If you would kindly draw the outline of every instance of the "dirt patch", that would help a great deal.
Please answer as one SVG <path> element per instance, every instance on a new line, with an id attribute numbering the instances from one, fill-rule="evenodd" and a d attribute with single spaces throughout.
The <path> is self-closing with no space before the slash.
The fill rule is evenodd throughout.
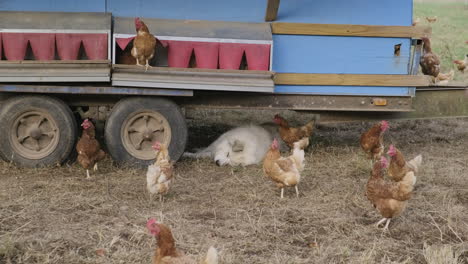
<path id="1" fill-rule="evenodd" d="M 424 166 L 418 178 L 415 194 L 404 214 L 390 223 L 390 232 L 383 233 L 372 225 L 381 218 L 363 195 L 370 168 L 358 145 L 359 134 L 371 125 L 366 123 L 320 126 L 313 137 L 312 146 L 307 150 L 306 167 L 299 189 L 301 194 L 297 199 L 293 190 L 286 190 L 284 200 L 279 200 L 279 191 L 272 182 L 263 177 L 260 165 L 244 168 L 218 167 L 209 161 L 180 160 L 177 164 L 177 179 L 171 191 L 162 203 L 157 199 L 150 199 L 145 189 L 145 170 L 115 168 L 109 159 L 101 164 L 99 173 L 90 180 L 85 179 L 85 172 L 75 164 L 46 169 L 17 169 L 7 163 L 0 163 L 0 263 L 149 263 L 155 247 L 155 241 L 145 230 L 146 219 L 154 217 L 172 227 L 179 248 L 191 255 L 201 256 L 211 244 L 220 249 L 222 263 L 436 263 L 441 255 L 455 257 L 467 264 L 468 232 L 468 172 L 468 119 L 405 121 L 393 122 L 385 142 L 398 145 L 408 158 L 423 153 Z M 203 146 L 230 127 L 215 127 L 192 123 L 190 129 L 190 146 L 195 147 Z"/>

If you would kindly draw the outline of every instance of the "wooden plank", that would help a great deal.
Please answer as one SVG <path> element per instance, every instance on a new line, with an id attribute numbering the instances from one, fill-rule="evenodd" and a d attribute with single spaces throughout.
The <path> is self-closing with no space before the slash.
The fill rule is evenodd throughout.
<path id="1" fill-rule="evenodd" d="M 274 92 L 274 84 L 272 78 L 273 72 L 264 71 L 219 70 L 209 69 L 154 67 L 145 72 L 144 68 L 131 65 L 114 65 L 112 77 L 112 85 L 116 86 L 135 87 L 149 87 L 175 89 L 206 90 L 235 91 L 258 92 L 265 92 L 270 93 Z"/>
<path id="2" fill-rule="evenodd" d="M 217 109 L 266 109 L 270 110 L 275 109 L 302 110 L 335 111 L 362 111 L 385 112 L 407 112 L 412 111 L 411 103 L 413 99 L 409 96 L 366 96 L 320 95 L 302 95 L 263 94 L 241 93 L 233 93 L 228 96 L 222 93 L 206 92 L 201 91 L 194 97 L 180 102 L 186 109 L 199 107 Z M 378 105 L 374 102 L 386 100 L 386 105 Z"/>
<path id="3" fill-rule="evenodd" d="M 278 12 L 280 1 L 281 0 L 268 0 L 266 12 L 265 17 L 265 21 L 272 21 L 276 20 Z"/>
<path id="4" fill-rule="evenodd" d="M 274 77 L 274 81 L 276 85 L 318 85 L 331 86 L 335 85 L 348 86 L 378 86 L 403 87 L 401 86 L 415 87 L 428 86 L 430 82 L 428 77 L 423 75 L 397 75 L 375 74 L 321 74 L 299 73 L 276 73 Z"/>
<path id="5" fill-rule="evenodd" d="M 193 73 L 197 74 L 202 73 L 214 74 L 212 73 L 227 74 L 251 75 L 272 76 L 274 73 L 270 71 L 250 70 L 235 70 L 215 69 L 193 68 L 188 68 L 166 67 L 151 67 L 146 72 L 144 67 L 133 65 L 119 64 L 115 64 L 112 66 L 115 71 L 125 71 L 141 73 L 145 73 L 145 72 L 149 74 L 154 73 L 166 73 L 170 74 L 175 73 Z"/>
<path id="6" fill-rule="evenodd" d="M 430 37 L 431 33 L 431 27 L 425 26 L 388 26 L 366 25 L 336 24 L 321 24 L 299 23 L 275 22 L 271 24 L 273 34 L 307 35 L 343 36 L 381 37 L 393 37 L 416 38 L 420 38 L 424 36 Z"/>
<path id="7" fill-rule="evenodd" d="M 124 95 L 145 95 L 168 96 L 193 96 L 193 91 L 189 90 L 166 89 L 144 88 L 137 88 L 104 86 L 62 85 L 36 85 L 38 84 L 30 85 L 3 84 L 5 85 L 0 85 L 0 91 L 3 92 L 30 93 L 47 93 L 78 94 L 84 94 L 107 95 L 111 94 Z M 73 104 L 78 103 L 80 106 L 79 101 L 74 101 Z M 98 101 L 102 103 L 102 97 Z"/>
<path id="8" fill-rule="evenodd" d="M 356 74 L 407 74 L 410 55 L 410 49 L 411 39 L 405 38 L 352 37 L 325 36 L 285 35 L 274 35 L 272 70 L 276 72 L 309 73 L 333 73 Z M 400 56 L 394 56 L 394 45 L 402 43 Z"/>

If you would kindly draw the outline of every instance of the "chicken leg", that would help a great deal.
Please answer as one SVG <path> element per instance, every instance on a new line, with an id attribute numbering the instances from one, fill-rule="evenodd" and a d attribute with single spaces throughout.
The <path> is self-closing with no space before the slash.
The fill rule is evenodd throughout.
<path id="1" fill-rule="evenodd" d="M 147 58 L 145 66 L 145 73 L 148 69 L 149 68 L 153 67 L 149 65 L 149 61 Z"/>
<path id="2" fill-rule="evenodd" d="M 377 227 L 378 227 L 383 223 L 388 220 L 386 219 L 388 218 L 383 218 L 374 225 Z"/>
<path id="3" fill-rule="evenodd" d="M 385 226 L 383 230 L 384 231 L 388 231 L 388 227 L 390 223 L 391 219 L 392 218 L 387 218 L 387 221 Z"/>
<path id="4" fill-rule="evenodd" d="M 89 171 L 90 170 L 86 169 L 87 176 L 86 179 L 90 179 L 91 178 L 89 172 Z"/>
<path id="5" fill-rule="evenodd" d="M 284 188 L 281 188 L 281 194 L 280 198 L 283 199 L 284 197 Z"/>
<path id="6" fill-rule="evenodd" d="M 297 197 L 299 197 L 299 194 L 298 187 L 296 184 L 295 188 Z"/>
<path id="7" fill-rule="evenodd" d="M 136 59 L 136 66 L 144 66 L 139 63 L 139 59 Z"/>
<path id="8" fill-rule="evenodd" d="M 97 171 L 98 170 L 98 166 L 97 161 L 93 167 L 93 171 Z"/>

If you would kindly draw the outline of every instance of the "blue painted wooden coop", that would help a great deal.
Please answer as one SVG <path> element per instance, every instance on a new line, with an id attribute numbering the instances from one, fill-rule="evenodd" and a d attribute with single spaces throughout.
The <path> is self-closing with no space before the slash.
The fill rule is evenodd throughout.
<path id="1" fill-rule="evenodd" d="M 21 0 L 17 1 L 0 1 L 0 102 L 26 92 L 37 101 L 51 101 L 45 94 L 52 94 L 55 105 L 58 98 L 83 118 L 93 117 L 106 123 L 105 135 L 110 154 L 117 162 L 130 162 L 148 165 L 154 157 L 152 142 L 156 139 L 168 144 L 172 159 L 178 159 L 184 150 L 187 139 L 187 128 L 181 108 L 189 109 L 195 107 L 309 110 L 324 115 L 355 113 L 354 117 L 360 117 L 362 112 L 378 112 L 388 116 L 412 112 L 416 87 L 429 86 L 427 77 L 417 74 L 422 45 L 420 39 L 431 34 L 431 28 L 422 26 L 412 26 L 412 0 L 375 1 L 369 0 L 331 0 L 327 1 L 305 0 L 239 0 L 235 1 L 207 0 L 85 0 L 81 1 Z M 5 123 L 0 118 L 0 127 L 8 128 L 17 142 L 0 146 L 0 157 L 23 156 L 29 160 L 20 164 L 54 164 L 66 158 L 73 147 L 73 140 L 59 143 L 52 137 L 42 142 L 44 148 L 18 136 L 34 129 L 21 127 L 24 122 Z M 139 16 L 148 26 L 151 33 L 159 40 L 149 69 L 137 66 L 130 52 L 136 32 L 134 18 Z M 164 129 L 147 132 L 145 138 L 138 138 L 133 125 L 138 126 L 151 123 L 155 126 L 166 124 Z M 49 158 L 49 152 L 38 154 L 36 149 L 60 149 L 56 146 L 69 146 L 55 158 Z M 15 116 L 14 107 L 2 107 L 0 113 L 4 116 Z M 37 111 L 32 105 L 27 112 L 34 120 Z M 74 126 L 70 123 L 58 126 L 56 131 Z M 44 116 L 52 116 L 53 110 L 43 108 Z M 56 120 L 73 120 L 71 116 L 63 116 Z M 429 105 L 423 99 L 418 105 Z M 148 104 L 137 104 L 138 99 Z M 439 107 L 433 113 L 440 114 Z"/>
<path id="2" fill-rule="evenodd" d="M 188 0 L 156 1 L 141 0 L 133 1 L 116 0 L 82 1 L 40 1 L 24 0 L 2 2 L 0 9 L 12 11 L 85 12 L 103 12 L 112 13 L 114 25 L 108 24 L 109 39 L 90 39 L 103 43 L 94 46 L 101 51 L 90 52 L 90 59 L 111 59 L 114 64 L 118 64 L 118 57 L 135 35 L 132 17 L 141 17 L 148 22 L 151 31 L 163 44 L 167 51 L 156 65 L 180 68 L 239 69 L 243 63 L 246 70 L 272 71 L 277 74 L 274 89 L 267 84 L 251 87 L 230 87 L 226 84 L 217 90 L 214 85 L 197 85 L 186 87 L 182 85 L 171 85 L 152 79 L 140 82 L 132 78 L 115 78 L 113 85 L 189 89 L 271 92 L 282 94 L 347 95 L 374 96 L 415 96 L 415 85 L 421 85 L 421 79 L 406 78 L 417 70 L 416 55 L 412 39 L 430 31 L 416 30 L 412 26 L 412 0 L 382 1 L 357 0 L 349 1 L 332 0 L 328 1 L 294 0 L 272 1 L 263 0 L 251 1 Z M 4 54 L 13 53 L 8 50 L 22 46 L 10 44 L 9 29 L 2 28 Z M 57 32 L 56 36 L 58 53 L 65 53 L 60 46 L 73 46 L 71 37 L 65 44 Z M 275 21 L 265 23 L 265 11 L 271 9 Z M 80 36 L 86 49 L 90 38 L 89 34 Z M 80 23 L 67 25 L 80 29 Z M 58 32 L 54 25 L 48 25 L 52 31 Z M 103 29 L 101 23 L 96 25 L 96 30 Z M 195 65 L 188 65 L 191 59 L 196 61 Z M 11 56 L 13 60 L 19 58 Z"/>

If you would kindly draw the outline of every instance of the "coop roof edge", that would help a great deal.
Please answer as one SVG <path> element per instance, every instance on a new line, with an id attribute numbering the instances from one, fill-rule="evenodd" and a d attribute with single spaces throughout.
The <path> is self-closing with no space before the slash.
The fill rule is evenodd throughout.
<path id="1" fill-rule="evenodd" d="M 144 18 L 140 18 L 148 27 L 151 33 L 157 37 L 161 36 L 204 38 L 231 39 L 265 40 L 272 41 L 272 35 L 269 23 L 257 23 L 235 22 L 218 21 L 196 20 L 157 19 Z M 135 34 L 134 18 L 124 17 L 114 17 L 114 34 Z"/>
<path id="2" fill-rule="evenodd" d="M 111 13 L 93 12 L 38 12 L 16 11 L 0 11 L 0 31 L 3 30 L 16 29 L 21 31 L 50 30 L 54 30 L 58 31 L 63 30 L 91 30 L 95 31 L 99 30 L 104 31 L 110 31 L 111 27 L 111 20 L 112 16 Z"/>

